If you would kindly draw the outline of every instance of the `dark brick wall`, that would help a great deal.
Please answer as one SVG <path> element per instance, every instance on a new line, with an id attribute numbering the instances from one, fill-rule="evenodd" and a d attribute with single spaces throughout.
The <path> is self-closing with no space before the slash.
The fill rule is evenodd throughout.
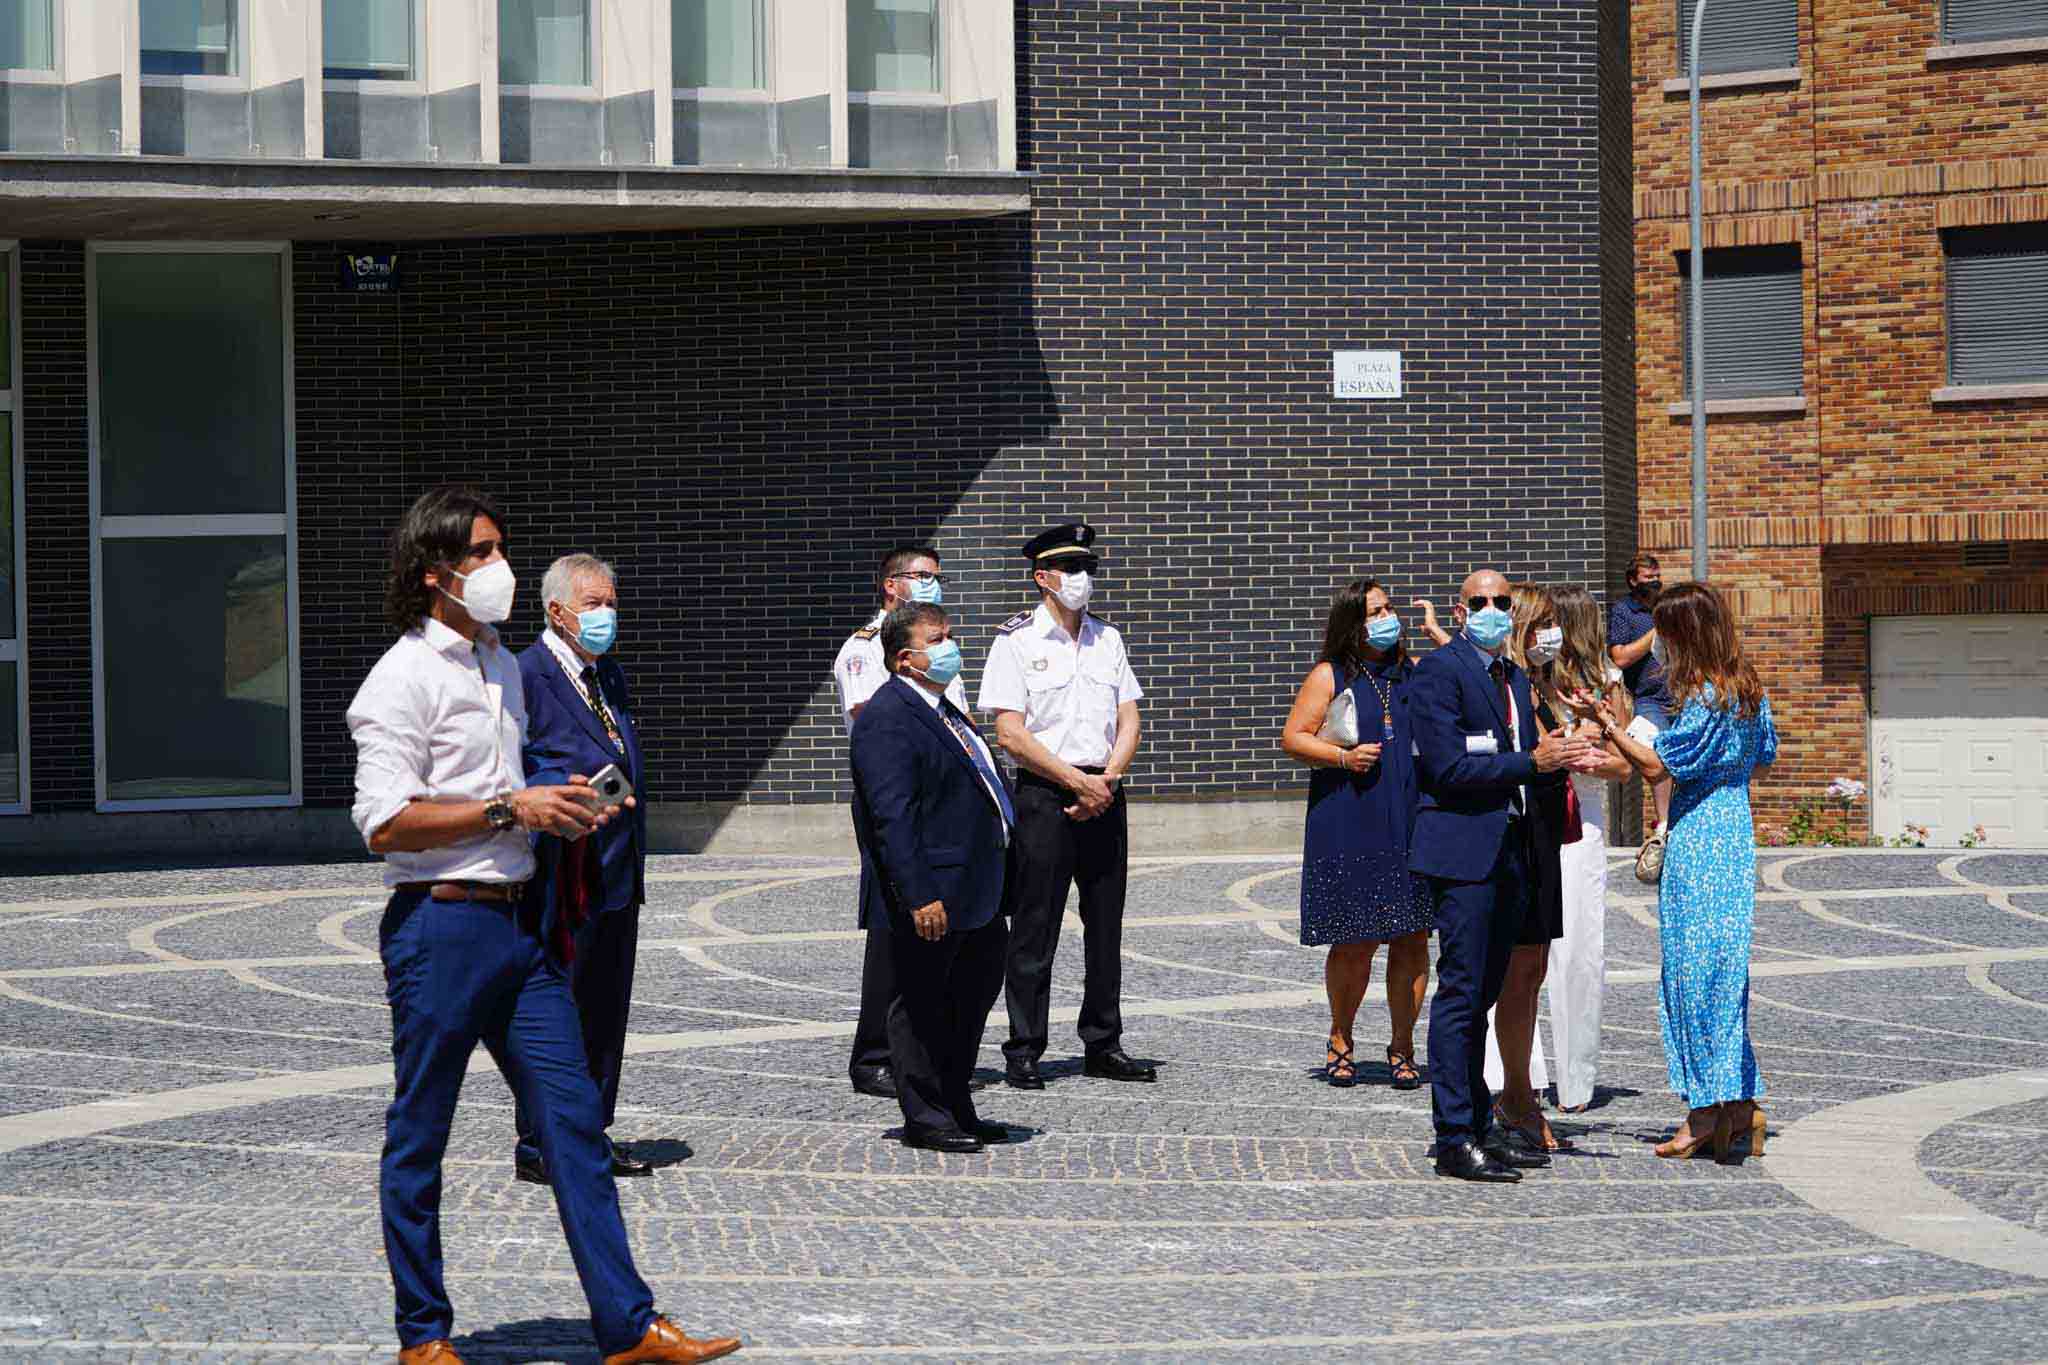
<path id="1" fill-rule="evenodd" d="M 992 626 L 1032 600 L 1017 545 L 1053 519 L 1089 518 L 1107 544 L 1102 610 L 1126 630 L 1148 699 L 1136 790 L 1181 796 L 1278 792 L 1301 782 L 1274 742 L 1334 586 L 1363 572 L 1443 603 L 1475 562 L 1546 580 L 1601 581 L 1604 562 L 1595 0 L 1532 0 L 1490 7 L 1295 1 L 1031 0 L 1019 4 L 1020 159 L 1038 175 L 1031 216 L 970 222 L 408 245 L 397 297 L 341 294 L 335 244 L 295 247 L 301 615 L 308 801 L 345 802 L 351 761 L 340 710 L 388 635 L 377 621 L 381 540 L 406 500 L 438 479 L 475 479 L 506 500 L 523 591 L 516 639 L 531 638 L 541 570 L 554 554 L 588 548 L 617 562 L 622 580 L 621 657 L 636 685 L 657 800 L 839 800 L 845 752 L 827 674 L 836 647 L 867 611 L 873 558 L 896 539 L 938 539 L 975 683 Z M 1334 402 L 1330 351 L 1372 347 L 1403 351 L 1407 393 L 1397 402 Z"/>

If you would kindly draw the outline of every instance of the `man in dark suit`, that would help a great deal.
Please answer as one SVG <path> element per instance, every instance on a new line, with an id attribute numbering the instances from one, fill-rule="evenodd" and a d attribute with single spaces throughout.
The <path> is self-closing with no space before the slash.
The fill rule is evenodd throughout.
<path id="1" fill-rule="evenodd" d="M 1008 786 L 970 720 L 944 696 L 961 662 L 945 611 L 935 604 L 910 603 L 891 610 L 881 625 L 882 656 L 891 680 L 870 698 L 853 725 L 851 740 L 855 828 L 863 863 L 867 915 L 886 914 L 897 989 L 888 1017 L 888 1035 L 906 1146 L 967 1153 L 1008 1137 L 1003 1126 L 979 1121 L 970 1084 L 988 1014 L 1002 985 L 1007 933 L 1002 913 L 1014 810 Z"/>
<path id="2" fill-rule="evenodd" d="M 1502 651 L 1512 626 L 1510 584 L 1496 571 L 1480 569 L 1466 578 L 1460 596 L 1463 633 L 1421 659 L 1410 689 L 1421 793 L 1411 848 L 1411 869 L 1429 880 L 1440 947 L 1437 988 L 1429 1019 L 1428 1046 L 1438 1174 L 1468 1180 L 1510 1182 L 1521 1179 L 1520 1168 L 1548 1165 L 1549 1158 L 1515 1151 L 1491 1133 L 1492 1097 L 1483 1077 L 1487 1012 L 1498 998 L 1528 903 L 1530 790 L 1563 782 L 1566 765 L 1586 747 L 1553 734 L 1538 742 L 1530 680 Z"/>
<path id="3" fill-rule="evenodd" d="M 566 782 L 571 775 L 593 776 L 609 764 L 620 768 L 639 799 L 617 819 L 577 842 L 544 835 L 537 843 L 536 894 L 552 949 L 566 960 L 582 1024 L 587 1063 L 601 1095 L 606 1130 L 614 1120 L 635 964 L 646 849 L 644 768 L 625 675 L 608 653 L 617 634 L 616 585 L 610 565 L 586 553 L 562 557 L 547 570 L 542 587 L 548 629 L 517 657 L 529 712 L 523 764 L 529 782 Z M 547 1173 L 527 1114 L 517 1112 L 516 1177 L 547 1184 Z M 652 1166 L 611 1143 L 612 1170 L 615 1176 L 650 1176 Z"/>

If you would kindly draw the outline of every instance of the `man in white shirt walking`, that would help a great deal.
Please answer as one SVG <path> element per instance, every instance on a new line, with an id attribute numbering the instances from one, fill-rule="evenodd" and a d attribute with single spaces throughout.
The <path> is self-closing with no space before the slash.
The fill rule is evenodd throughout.
<path id="1" fill-rule="evenodd" d="M 891 610 L 906 603 L 942 604 L 945 580 L 937 550 L 925 545 L 902 545 L 887 551 L 879 566 L 878 579 L 881 607 L 870 621 L 846 640 L 835 660 L 833 674 L 849 736 L 863 707 L 891 678 L 880 639 L 883 622 Z M 856 1092 L 882 1097 L 896 1097 L 897 1087 L 891 1064 L 887 1020 L 896 985 L 886 917 L 871 917 L 866 913 L 871 901 L 864 862 L 857 925 L 866 931 L 857 1026 L 849 1061 L 849 1077 Z M 944 697 L 964 714 L 969 709 L 962 681 L 955 676 L 944 689 Z"/>
<path id="2" fill-rule="evenodd" d="M 373 668 L 347 710 L 358 757 L 352 818 L 371 852 L 383 855 L 390 896 L 379 934 L 392 1019 L 395 1093 L 387 1114 L 379 1190 L 385 1248 L 394 1283 L 401 1365 L 459 1365 L 442 1268 L 439 1222 L 442 1161 L 461 1084 L 476 1044 L 488 1039 L 534 1123 L 606 1365 L 709 1360 L 739 1349 L 737 1339 L 692 1340 L 654 1311 L 650 1290 L 633 1266 L 611 1173 L 598 1094 L 586 1068 L 578 1016 L 566 974 L 547 954 L 534 915 L 522 913 L 525 888 L 534 871 L 533 832 L 580 838 L 618 814 L 619 807 L 600 807 L 582 775 L 556 786 L 527 787 L 520 762 L 526 719 L 519 669 L 492 626 L 510 615 L 516 583 L 504 553 L 504 517 L 490 500 L 474 490 L 444 486 L 416 500 L 393 538 L 386 611 L 401 635 Z"/>

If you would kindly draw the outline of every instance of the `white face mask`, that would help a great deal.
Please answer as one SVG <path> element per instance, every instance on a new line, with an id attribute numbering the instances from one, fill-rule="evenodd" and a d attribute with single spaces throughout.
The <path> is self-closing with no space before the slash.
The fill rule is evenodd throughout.
<path id="1" fill-rule="evenodd" d="M 498 558 L 468 575 L 455 571 L 455 576 L 466 583 L 465 595 L 458 599 L 449 594 L 452 600 L 460 601 L 472 619 L 482 624 L 497 624 L 510 617 L 516 590 L 516 579 L 507 561 Z"/>
<path id="2" fill-rule="evenodd" d="M 1063 573 L 1061 584 L 1054 594 L 1061 605 L 1072 611 L 1084 611 L 1092 598 L 1092 579 L 1086 571 Z"/>
<path id="3" fill-rule="evenodd" d="M 1532 664 L 1541 665 L 1550 663 L 1556 659 L 1561 651 L 1563 639 L 1562 627 L 1539 628 L 1534 643 L 1527 648 L 1527 657 Z"/>

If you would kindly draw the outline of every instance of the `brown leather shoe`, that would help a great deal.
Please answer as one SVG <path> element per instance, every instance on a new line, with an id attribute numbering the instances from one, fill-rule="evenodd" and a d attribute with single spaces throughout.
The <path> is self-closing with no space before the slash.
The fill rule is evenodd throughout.
<path id="1" fill-rule="evenodd" d="M 400 1350 L 397 1357 L 398 1365 L 463 1365 L 462 1358 L 454 1349 L 449 1339 L 438 1339 Z"/>
<path id="2" fill-rule="evenodd" d="M 640 1343 L 631 1349 L 605 1357 L 605 1365 L 678 1365 L 711 1360 L 729 1355 L 738 1350 L 742 1344 L 738 1338 L 691 1339 L 664 1317 L 656 1315 Z"/>

